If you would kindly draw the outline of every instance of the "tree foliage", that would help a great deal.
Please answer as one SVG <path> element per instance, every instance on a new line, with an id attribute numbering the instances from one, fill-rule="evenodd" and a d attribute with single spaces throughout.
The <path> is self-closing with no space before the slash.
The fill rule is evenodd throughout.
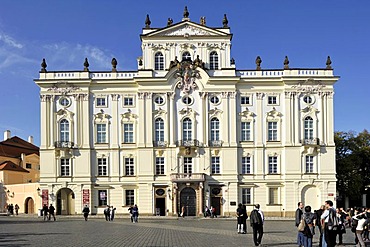
<path id="1" fill-rule="evenodd" d="M 340 195 L 354 198 L 358 198 L 369 185 L 370 188 L 370 133 L 366 130 L 358 134 L 354 132 L 335 132 L 336 154 L 337 185 L 337 189 Z"/>

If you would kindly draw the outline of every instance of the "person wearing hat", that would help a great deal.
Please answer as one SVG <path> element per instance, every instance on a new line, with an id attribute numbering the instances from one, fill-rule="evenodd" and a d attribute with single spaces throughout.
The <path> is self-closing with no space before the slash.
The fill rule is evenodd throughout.
<path id="1" fill-rule="evenodd" d="M 260 246 L 262 240 L 263 232 L 264 217 L 263 213 L 260 209 L 260 205 L 259 204 L 255 204 L 255 207 L 250 214 L 250 223 L 253 230 L 253 238 L 255 246 Z"/>

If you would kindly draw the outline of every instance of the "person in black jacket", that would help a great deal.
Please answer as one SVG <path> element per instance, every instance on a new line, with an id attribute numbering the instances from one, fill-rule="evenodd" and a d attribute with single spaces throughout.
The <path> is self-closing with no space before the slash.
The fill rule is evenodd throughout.
<path id="1" fill-rule="evenodd" d="M 315 211 L 316 217 L 316 225 L 318 228 L 320 234 L 319 243 L 319 247 L 323 247 L 322 246 L 323 230 L 321 222 L 321 216 L 322 214 L 325 210 L 325 205 L 322 205 L 319 209 Z"/>
<path id="2" fill-rule="evenodd" d="M 298 227 L 302 218 L 304 205 L 302 202 L 298 202 L 298 207 L 295 213 L 295 226 Z M 298 246 L 303 246 L 304 244 L 304 236 L 302 232 L 298 230 L 297 241 Z"/>
<path id="3" fill-rule="evenodd" d="M 89 205 L 85 205 L 85 208 L 84 206 L 82 213 L 83 211 L 84 218 L 86 222 L 88 220 L 88 216 L 90 212 L 90 210 L 88 206 Z"/>
<path id="4" fill-rule="evenodd" d="M 253 230 L 253 238 L 255 246 L 260 246 L 262 239 L 263 233 L 263 229 L 264 217 L 263 213 L 260 209 L 260 205 L 258 204 L 256 204 L 250 215 L 250 223 Z"/>

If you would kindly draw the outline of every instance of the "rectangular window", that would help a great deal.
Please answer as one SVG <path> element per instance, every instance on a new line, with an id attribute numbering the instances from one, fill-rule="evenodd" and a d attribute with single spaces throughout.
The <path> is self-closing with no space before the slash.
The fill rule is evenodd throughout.
<path id="1" fill-rule="evenodd" d="M 125 158 L 125 175 L 128 176 L 133 176 L 135 175 L 134 170 L 134 158 Z"/>
<path id="2" fill-rule="evenodd" d="M 107 159 L 105 158 L 98 158 L 98 176 L 107 176 L 108 174 L 108 170 Z"/>
<path id="3" fill-rule="evenodd" d="M 164 157 L 156 157 L 156 175 L 164 175 Z"/>
<path id="4" fill-rule="evenodd" d="M 104 97 L 100 97 L 96 98 L 96 106 L 99 107 L 105 107 L 106 105 L 106 98 Z"/>
<path id="5" fill-rule="evenodd" d="M 270 205 L 279 204 L 278 199 L 278 188 L 269 188 L 269 203 Z"/>
<path id="6" fill-rule="evenodd" d="M 252 204 L 251 197 L 251 188 L 242 188 L 242 204 L 247 205 Z"/>
<path id="7" fill-rule="evenodd" d="M 98 190 L 98 206 L 106 206 L 107 204 L 107 190 Z"/>
<path id="8" fill-rule="evenodd" d="M 251 158 L 249 157 L 242 157 L 242 174 L 251 174 Z"/>
<path id="9" fill-rule="evenodd" d="M 269 170 L 269 174 L 277 174 L 278 172 L 278 165 L 277 156 L 269 156 L 268 159 L 269 164 L 268 165 Z"/>
<path id="10" fill-rule="evenodd" d="M 127 206 L 131 205 L 132 206 L 135 204 L 134 199 L 134 190 L 125 190 L 125 205 Z"/>
<path id="11" fill-rule="evenodd" d="M 123 129 L 124 133 L 123 142 L 126 143 L 134 143 L 134 127 L 132 123 L 125 123 L 127 124 L 123 124 Z"/>
<path id="12" fill-rule="evenodd" d="M 184 173 L 192 173 L 192 158 L 190 157 L 184 157 Z"/>
<path id="13" fill-rule="evenodd" d="M 241 122 L 241 141 L 250 141 L 251 139 L 251 123 L 249 122 Z"/>
<path id="14" fill-rule="evenodd" d="M 314 171 L 314 156 L 306 156 L 306 173 L 313 173 Z"/>
<path id="15" fill-rule="evenodd" d="M 26 168 L 28 169 L 32 169 L 32 164 L 28 163 L 26 163 Z"/>
<path id="16" fill-rule="evenodd" d="M 216 156 L 212 157 L 211 158 L 211 173 L 214 174 L 220 174 L 220 157 Z"/>
<path id="17" fill-rule="evenodd" d="M 124 97 L 123 100 L 123 106 L 125 107 L 134 106 L 134 98 L 132 97 Z"/>
<path id="18" fill-rule="evenodd" d="M 250 97 L 248 96 L 241 96 L 241 105 L 250 105 Z"/>
<path id="19" fill-rule="evenodd" d="M 268 141 L 276 141 L 278 140 L 277 136 L 278 136 L 277 122 L 268 122 Z"/>
<path id="20" fill-rule="evenodd" d="M 277 97 L 275 96 L 268 96 L 268 105 L 277 105 Z"/>
<path id="21" fill-rule="evenodd" d="M 96 125 L 97 129 L 97 143 L 107 143 L 106 134 L 107 136 L 106 128 L 106 124 L 98 124 Z"/>
<path id="22" fill-rule="evenodd" d="M 68 176 L 72 175 L 70 173 L 70 159 L 61 159 L 61 176 Z"/>

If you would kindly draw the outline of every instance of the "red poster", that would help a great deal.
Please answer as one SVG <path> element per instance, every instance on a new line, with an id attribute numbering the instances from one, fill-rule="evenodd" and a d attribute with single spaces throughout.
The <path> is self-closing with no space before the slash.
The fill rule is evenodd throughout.
<path id="1" fill-rule="evenodd" d="M 89 203 L 90 196 L 89 189 L 83 189 L 83 205 L 88 205 Z"/>
<path id="2" fill-rule="evenodd" d="M 49 199 L 48 195 L 48 191 L 47 189 L 43 189 L 42 192 L 42 206 L 45 205 L 49 205 L 49 201 L 48 203 Z"/>

